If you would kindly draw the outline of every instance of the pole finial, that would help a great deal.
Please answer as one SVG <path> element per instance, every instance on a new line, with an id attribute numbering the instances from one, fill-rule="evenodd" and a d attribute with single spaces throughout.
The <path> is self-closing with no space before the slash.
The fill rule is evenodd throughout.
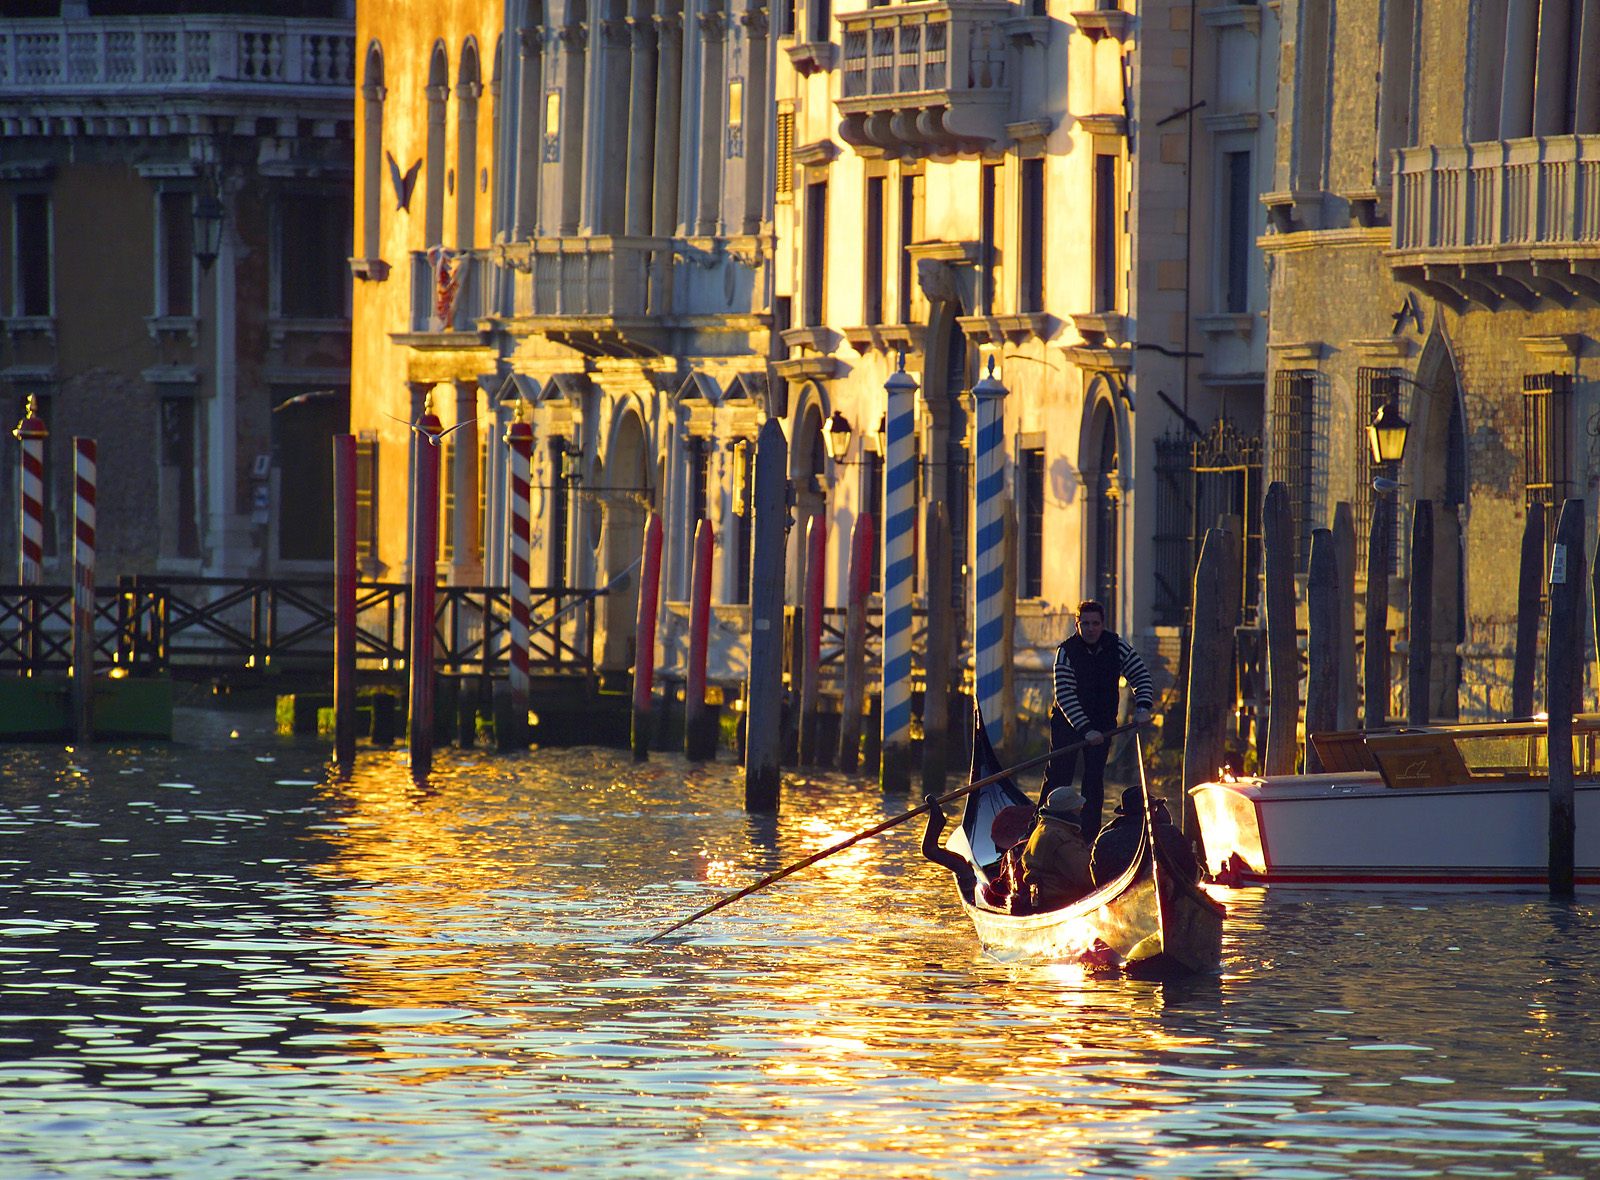
<path id="1" fill-rule="evenodd" d="M 897 364 L 897 371 L 901 373 L 905 373 L 905 367 L 906 353 L 904 348 L 898 349 Z"/>

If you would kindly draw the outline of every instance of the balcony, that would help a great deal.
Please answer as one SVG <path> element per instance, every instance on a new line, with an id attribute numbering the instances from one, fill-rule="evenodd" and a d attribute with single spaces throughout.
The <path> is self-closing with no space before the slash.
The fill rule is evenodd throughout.
<path id="1" fill-rule="evenodd" d="M 460 333 L 462 346 L 477 346 L 479 323 L 489 315 L 488 295 L 492 278 L 485 251 L 463 252 L 437 268 L 424 251 L 412 252 L 412 310 L 410 332 L 417 334 L 441 334 Z"/>
<path id="2" fill-rule="evenodd" d="M 839 109 L 844 118 L 840 136 L 861 154 L 895 156 L 941 155 L 990 150 L 1004 144 L 1012 105 L 1013 48 L 1005 23 L 1019 17 L 1019 7 L 1007 0 L 946 0 L 875 8 L 839 15 L 843 44 Z"/>
<path id="3" fill-rule="evenodd" d="M 636 356 L 657 355 L 665 346 L 666 327 L 662 318 L 670 313 L 674 246 L 670 239 L 646 237 L 578 236 L 540 239 L 496 246 L 494 262 L 513 270 L 512 331 L 539 332 L 592 355 Z"/>
<path id="4" fill-rule="evenodd" d="M 34 100 L 83 96 L 166 97 L 222 92 L 283 95 L 286 91 L 319 97 L 350 96 L 355 80 L 354 39 L 350 22 L 202 16 L 118 18 L 75 20 L 16 20 L 0 26 L 0 97 L 20 97 Z"/>
<path id="5" fill-rule="evenodd" d="M 1510 304 L 1530 309 L 1544 299 L 1561 306 L 1600 301 L 1600 136 L 1584 135 L 1407 149 L 1396 153 L 1393 245 L 1387 256 L 1397 278 L 1460 309 L 1472 303 L 1492 308 Z"/>

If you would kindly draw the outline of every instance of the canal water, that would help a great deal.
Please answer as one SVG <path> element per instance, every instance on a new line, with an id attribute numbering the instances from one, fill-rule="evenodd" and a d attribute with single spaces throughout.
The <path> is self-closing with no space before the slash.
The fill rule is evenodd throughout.
<path id="1" fill-rule="evenodd" d="M 654 947 L 635 939 L 903 807 L 839 776 L 788 783 L 778 820 L 746 817 L 736 768 L 660 759 L 638 768 L 617 752 L 445 753 L 429 786 L 412 785 L 401 753 L 366 752 L 349 782 L 327 773 L 324 746 L 272 738 L 266 717 L 198 712 L 179 716 L 188 744 L 68 751 L 38 747 L 0 749 L 0 1177 L 176 1177 L 588 1175 L 642 1177 L 1415 1177 L 1600 1176 L 1600 938 L 1593 906 L 1557 907 L 1537 898 L 1231 893 L 1223 976 L 1171 985 L 1089 977 L 1064 966 L 997 962 L 980 953 L 942 873 L 919 860 L 917 824 L 855 847 Z"/>

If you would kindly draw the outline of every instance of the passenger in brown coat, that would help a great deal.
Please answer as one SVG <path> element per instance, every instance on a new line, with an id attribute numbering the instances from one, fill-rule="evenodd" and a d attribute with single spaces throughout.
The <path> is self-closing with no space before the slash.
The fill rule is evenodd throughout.
<path id="1" fill-rule="evenodd" d="M 1022 855 L 1022 882 L 1027 892 L 1031 910 L 1038 911 L 1059 909 L 1086 895 L 1093 887 L 1090 869 L 1091 848 L 1082 835 L 1080 820 L 1083 797 L 1071 788 L 1057 788 L 1050 793 Z"/>

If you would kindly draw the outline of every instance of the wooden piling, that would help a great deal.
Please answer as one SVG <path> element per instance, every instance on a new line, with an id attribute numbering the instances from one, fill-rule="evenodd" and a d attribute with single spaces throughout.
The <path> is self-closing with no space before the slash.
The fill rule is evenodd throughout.
<path id="1" fill-rule="evenodd" d="M 1548 845 L 1548 881 L 1551 897 L 1572 897 L 1575 883 L 1574 773 L 1572 751 L 1572 716 L 1575 685 L 1580 681 L 1585 636 L 1581 610 L 1586 589 L 1582 576 L 1584 533 L 1584 501 L 1569 498 L 1563 502 L 1551 551 L 1550 580 L 1550 617 L 1546 657 L 1546 697 L 1549 810 Z"/>
<path id="2" fill-rule="evenodd" d="M 799 666 L 800 678 L 800 705 L 798 759 L 801 765 L 813 766 L 818 764 L 817 723 L 819 700 L 820 655 L 826 574 L 826 526 L 824 517 L 819 514 L 811 517 L 807 524 L 803 622 L 804 636 Z"/>
<path id="3" fill-rule="evenodd" d="M 1262 761 L 1264 775 L 1292 774 L 1295 769 L 1298 739 L 1298 659 L 1296 635 L 1294 569 L 1295 561 L 1293 522 L 1287 485 L 1275 480 L 1267 490 L 1263 511 L 1264 610 L 1266 630 L 1268 699 L 1267 726 Z"/>
<path id="4" fill-rule="evenodd" d="M 949 733 L 949 669 L 952 636 L 950 527 L 947 507 L 942 500 L 928 504 L 924 524 L 927 577 L 927 629 L 926 634 L 923 705 L 923 741 L 921 755 L 921 780 L 923 793 L 944 793 L 948 771 Z"/>
<path id="5" fill-rule="evenodd" d="M 1413 726 L 1427 726 L 1431 711 L 1431 691 L 1434 537 L 1432 501 L 1423 499 L 1415 502 L 1413 512 L 1408 612 L 1407 705 L 1407 722 Z"/>
<path id="6" fill-rule="evenodd" d="M 1229 531 L 1214 527 L 1205 533 L 1194 577 L 1191 604 L 1183 770 L 1183 830 L 1193 838 L 1200 834 L 1189 789 L 1214 778 L 1226 760 L 1228 721 L 1233 705 L 1233 646 L 1242 590 L 1236 538 Z"/>
<path id="7" fill-rule="evenodd" d="M 97 511 L 97 442 L 94 438 L 74 437 L 74 531 L 71 648 L 71 702 L 75 742 L 80 746 L 89 743 L 93 736 L 95 580 Z"/>
<path id="8" fill-rule="evenodd" d="M 855 771 L 861 757 L 861 735 L 866 702 L 866 607 L 870 592 L 875 536 L 874 517 L 863 512 L 857 517 L 852 531 L 843 656 L 844 661 L 838 757 L 838 767 L 845 772 Z"/>
<path id="9" fill-rule="evenodd" d="M 1516 718 L 1530 718 L 1534 713 L 1538 636 L 1544 602 L 1544 576 L 1545 508 L 1541 505 L 1529 505 L 1521 542 L 1515 649 L 1511 693 L 1511 715 Z M 1596 596 L 1596 609 L 1600 612 L 1600 596 Z"/>
<path id="10" fill-rule="evenodd" d="M 1352 730 L 1358 725 L 1358 679 L 1356 655 L 1355 578 L 1356 558 L 1356 539 L 1352 506 L 1341 500 L 1335 507 L 1332 528 L 1334 554 L 1337 562 L 1336 623 L 1339 645 L 1337 654 L 1338 676 L 1336 729 L 1345 731 Z"/>
<path id="11" fill-rule="evenodd" d="M 785 523 L 787 519 L 787 443 L 778 419 L 769 417 L 759 429 L 754 466 L 750 610 L 751 624 L 745 748 L 745 806 L 748 811 L 775 812 L 779 806 L 782 703 L 782 653 L 785 564 Z"/>
<path id="12" fill-rule="evenodd" d="M 412 777 L 425 778 L 431 771 L 435 734 L 435 686 L 434 682 L 436 569 L 438 545 L 440 449 L 424 435 L 431 412 L 424 416 L 421 427 L 413 433 L 413 498 L 409 670 L 409 698 L 408 725 Z M 437 430 L 437 418 L 431 419 Z"/>
<path id="13" fill-rule="evenodd" d="M 685 691 L 685 755 L 688 760 L 698 762 L 714 759 L 717 735 L 715 716 L 706 705 L 706 688 L 714 543 L 714 530 L 709 520 L 703 518 L 697 523 L 693 551 L 688 660 Z"/>
<path id="14" fill-rule="evenodd" d="M 348 772 L 353 764 L 356 740 L 356 614 L 357 592 L 356 531 L 356 438 L 351 433 L 336 434 L 332 440 L 334 488 L 334 594 L 335 616 L 334 655 L 334 735 L 335 759 L 342 771 Z"/>
<path id="15" fill-rule="evenodd" d="M 1364 607 L 1363 693 L 1363 728 L 1370 730 L 1387 726 L 1390 695 L 1390 656 L 1388 631 L 1390 515 L 1381 504 L 1374 503 L 1368 542 L 1367 578 Z"/>
<path id="16" fill-rule="evenodd" d="M 1306 738 L 1305 773 L 1319 773 L 1323 768 L 1309 739 L 1312 733 L 1333 731 L 1338 725 L 1340 686 L 1339 669 L 1342 631 L 1339 607 L 1340 574 L 1335 536 L 1330 529 L 1315 529 L 1312 534 L 1307 585 L 1308 619 L 1308 670 L 1305 709 Z"/>
<path id="17" fill-rule="evenodd" d="M 653 732 L 653 684 L 662 546 L 662 519 L 653 511 L 647 516 L 642 543 L 639 592 L 637 602 L 632 704 L 631 745 L 635 762 L 647 760 Z"/>

